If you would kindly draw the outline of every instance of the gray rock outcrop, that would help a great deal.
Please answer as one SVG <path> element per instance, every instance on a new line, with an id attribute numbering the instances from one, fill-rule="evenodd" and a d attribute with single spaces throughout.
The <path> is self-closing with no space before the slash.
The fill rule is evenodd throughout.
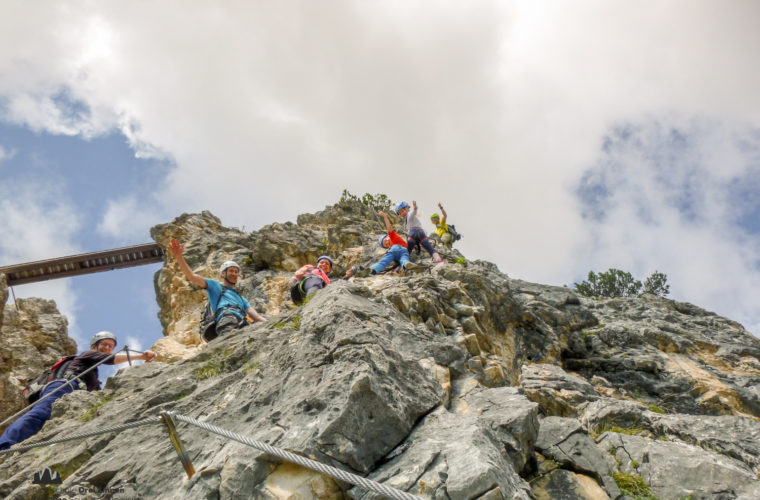
<path id="1" fill-rule="evenodd" d="M 465 261 L 458 252 L 444 254 L 450 262 L 433 266 L 424 254 L 412 256 L 423 267 L 419 273 L 338 279 L 351 265 L 366 266 L 380 256 L 376 241 L 382 227 L 374 211 L 358 203 L 344 203 L 298 218 L 298 223 L 273 224 L 251 234 L 225 227 L 210 213 L 184 215 L 151 231 L 162 245 L 177 236 L 186 246 L 186 259 L 196 272 L 215 279 L 219 263 L 232 258 L 242 265 L 241 292 L 269 321 L 248 326 L 232 337 L 202 343 L 196 327 L 206 293 L 188 284 L 171 258 L 154 278 L 164 336 L 155 346 L 163 361 L 121 369 L 100 393 L 75 392 L 55 402 L 53 418 L 34 440 L 39 441 L 126 423 L 171 410 L 426 498 L 445 499 L 550 498 L 684 498 L 749 498 L 760 489 L 760 341 L 734 322 L 689 304 L 647 295 L 626 299 L 587 299 L 564 287 L 541 285 L 510 278 L 486 261 Z M 181 423 L 177 427 L 198 473 L 187 480 L 162 425 L 151 426 L 0 456 L 0 494 L 12 498 L 35 497 L 45 489 L 30 482 L 31 473 L 45 463 L 65 479 L 58 492 L 80 488 L 120 490 L 111 496 L 158 498 L 377 499 L 375 494 L 275 458 L 239 443 Z M 293 271 L 326 252 L 334 258 L 333 283 L 298 308 L 290 302 L 286 283 Z"/>
<path id="2" fill-rule="evenodd" d="M 67 334 L 67 320 L 58 310 L 54 301 L 35 298 L 19 299 L 1 310 L 0 333 L 0 421 L 20 410 L 26 403 L 21 393 L 28 380 L 56 362 L 62 357 L 76 352 L 76 343 Z M 4 275 L 0 275 L 0 298 L 4 306 L 8 296 Z"/>

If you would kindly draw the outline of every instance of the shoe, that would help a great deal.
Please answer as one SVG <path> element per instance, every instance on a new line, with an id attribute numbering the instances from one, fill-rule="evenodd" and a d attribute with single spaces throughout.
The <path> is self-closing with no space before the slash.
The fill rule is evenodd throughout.
<path id="1" fill-rule="evenodd" d="M 439 259 L 441 260 L 437 260 L 436 263 L 437 264 L 441 263 L 445 263 L 446 261 L 443 259 Z"/>
<path id="2" fill-rule="evenodd" d="M 412 262 L 407 262 L 403 267 L 404 270 L 407 271 L 412 271 L 418 269 L 419 267 L 418 265 Z"/>

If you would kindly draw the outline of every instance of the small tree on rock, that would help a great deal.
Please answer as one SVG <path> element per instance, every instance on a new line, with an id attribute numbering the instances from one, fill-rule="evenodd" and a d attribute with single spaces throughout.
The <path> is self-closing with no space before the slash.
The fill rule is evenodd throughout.
<path id="1" fill-rule="evenodd" d="M 643 292 L 665 297 L 669 294 L 669 286 L 667 283 L 667 276 L 663 273 L 656 271 L 645 280 L 643 287 Z"/>
<path id="2" fill-rule="evenodd" d="M 630 273 L 617 269 L 611 268 L 606 272 L 596 273 L 590 270 L 587 279 L 580 283 L 574 283 L 575 290 L 582 295 L 590 297 L 626 297 L 637 296 L 643 288 L 644 292 L 666 297 L 669 292 L 666 275 L 656 271 L 646 279 L 643 285 L 641 281 L 637 280 Z"/>

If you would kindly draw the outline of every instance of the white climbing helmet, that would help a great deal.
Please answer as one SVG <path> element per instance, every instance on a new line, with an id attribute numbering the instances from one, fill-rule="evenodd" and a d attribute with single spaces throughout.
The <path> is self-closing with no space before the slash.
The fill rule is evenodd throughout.
<path id="1" fill-rule="evenodd" d="M 220 266 L 220 271 L 218 272 L 222 273 L 227 269 L 231 267 L 236 267 L 239 271 L 240 267 L 235 261 L 230 260 L 225 262 Z"/>
<path id="2" fill-rule="evenodd" d="M 117 337 L 112 333 L 108 331 L 100 331 L 93 336 L 90 342 L 91 347 L 95 345 L 100 341 L 106 339 L 110 339 L 114 341 L 114 347 L 117 343 Z"/>

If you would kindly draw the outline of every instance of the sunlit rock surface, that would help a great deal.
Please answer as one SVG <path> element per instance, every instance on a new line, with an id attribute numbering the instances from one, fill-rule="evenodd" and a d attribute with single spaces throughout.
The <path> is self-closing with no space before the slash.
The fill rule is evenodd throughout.
<path id="1" fill-rule="evenodd" d="M 4 420 L 25 406 L 25 401 L 21 393 L 28 380 L 63 357 L 76 352 L 76 343 L 67 336 L 67 320 L 58 310 L 54 301 L 35 298 L 21 299 L 5 304 L 8 296 L 5 276 L 0 274 L 0 373 L 0 420 Z"/>

